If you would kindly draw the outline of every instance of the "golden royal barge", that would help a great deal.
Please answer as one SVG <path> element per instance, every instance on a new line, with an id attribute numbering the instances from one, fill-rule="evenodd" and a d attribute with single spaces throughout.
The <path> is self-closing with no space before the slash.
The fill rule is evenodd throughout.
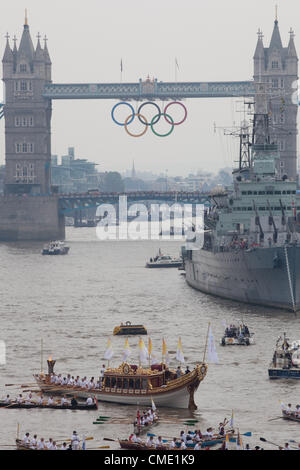
<path id="1" fill-rule="evenodd" d="M 54 395 L 60 395 L 75 396 L 79 398 L 86 398 L 92 395 L 96 397 L 99 401 L 131 405 L 152 406 L 152 398 L 158 407 L 171 407 L 189 409 L 193 410 L 197 409 L 194 399 L 195 392 L 204 378 L 207 372 L 207 364 L 203 362 L 199 364 L 191 371 L 177 378 L 176 371 L 170 369 L 163 363 L 146 368 L 124 362 L 117 368 L 109 368 L 105 371 L 101 389 L 97 388 L 91 389 L 75 386 L 58 385 L 51 382 L 51 375 L 53 372 L 53 364 L 56 361 L 48 361 L 48 375 L 43 373 L 34 375 L 36 381 L 41 390 L 45 393 L 50 393 Z"/>

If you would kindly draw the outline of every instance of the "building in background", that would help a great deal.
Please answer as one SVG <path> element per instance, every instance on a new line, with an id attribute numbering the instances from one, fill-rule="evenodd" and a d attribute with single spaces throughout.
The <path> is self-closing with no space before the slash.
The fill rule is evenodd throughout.
<path id="1" fill-rule="evenodd" d="M 51 157 L 51 178 L 52 186 L 55 187 L 57 192 L 62 193 L 83 193 L 93 189 L 100 189 L 101 181 L 101 175 L 96 169 L 97 164 L 81 158 L 75 158 L 75 151 L 74 147 L 68 147 L 68 154 L 61 157 L 61 164 L 58 164 L 58 158 L 56 154 Z"/>

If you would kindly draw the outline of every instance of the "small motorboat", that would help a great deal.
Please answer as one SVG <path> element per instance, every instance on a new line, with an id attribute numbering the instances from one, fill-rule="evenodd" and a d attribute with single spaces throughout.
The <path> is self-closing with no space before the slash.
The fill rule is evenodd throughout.
<path id="1" fill-rule="evenodd" d="M 300 379 L 300 342 L 299 340 L 289 343 L 285 332 L 282 339 L 281 335 L 277 341 L 271 364 L 268 370 L 269 378 L 272 379 L 286 378 L 295 379 Z"/>
<path id="2" fill-rule="evenodd" d="M 224 334 L 220 341 L 221 346 L 230 345 L 251 345 L 255 343 L 253 337 L 254 333 L 250 333 L 248 326 L 242 323 L 237 326 L 235 325 L 231 325 L 228 327 L 226 327 Z"/>
<path id="3" fill-rule="evenodd" d="M 113 335 L 147 335 L 147 331 L 144 325 L 132 325 L 130 321 L 127 321 L 125 324 L 121 323 L 120 326 L 116 326 L 113 331 Z"/>
<path id="4" fill-rule="evenodd" d="M 63 241 L 51 241 L 51 242 L 43 247 L 42 254 L 45 255 L 63 255 L 68 254 L 70 248 L 68 246 L 67 247 Z"/>
<path id="5" fill-rule="evenodd" d="M 159 249 L 159 253 L 154 258 L 150 258 L 149 262 L 146 263 L 146 267 L 149 268 L 170 268 L 175 267 L 179 268 L 183 265 L 183 261 L 181 257 L 179 258 L 175 258 L 168 255 L 163 255 Z"/>

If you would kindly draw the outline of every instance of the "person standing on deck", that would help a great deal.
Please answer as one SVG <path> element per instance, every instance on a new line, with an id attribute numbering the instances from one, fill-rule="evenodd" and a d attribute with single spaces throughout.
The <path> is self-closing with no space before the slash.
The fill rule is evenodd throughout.
<path id="1" fill-rule="evenodd" d="M 78 436 L 76 431 L 73 431 L 73 434 L 71 439 L 72 449 L 73 450 L 79 450 L 80 440 Z"/>

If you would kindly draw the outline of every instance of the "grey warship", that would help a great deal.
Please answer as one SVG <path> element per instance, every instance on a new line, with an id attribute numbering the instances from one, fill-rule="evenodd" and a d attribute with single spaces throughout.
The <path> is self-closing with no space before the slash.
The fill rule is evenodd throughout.
<path id="1" fill-rule="evenodd" d="M 233 171 L 233 185 L 222 192 L 210 195 L 211 207 L 204 213 L 204 244 L 186 250 L 184 257 L 187 283 L 200 291 L 233 300 L 296 311 L 300 309 L 300 236 L 297 219 L 297 184 L 296 180 L 280 173 L 279 168 L 280 153 L 277 144 L 270 139 L 268 105 L 268 90 L 266 84 L 261 83 L 257 85 L 256 103 L 251 126 L 245 121 L 239 133 L 240 141 L 240 155 L 238 168 Z"/>

